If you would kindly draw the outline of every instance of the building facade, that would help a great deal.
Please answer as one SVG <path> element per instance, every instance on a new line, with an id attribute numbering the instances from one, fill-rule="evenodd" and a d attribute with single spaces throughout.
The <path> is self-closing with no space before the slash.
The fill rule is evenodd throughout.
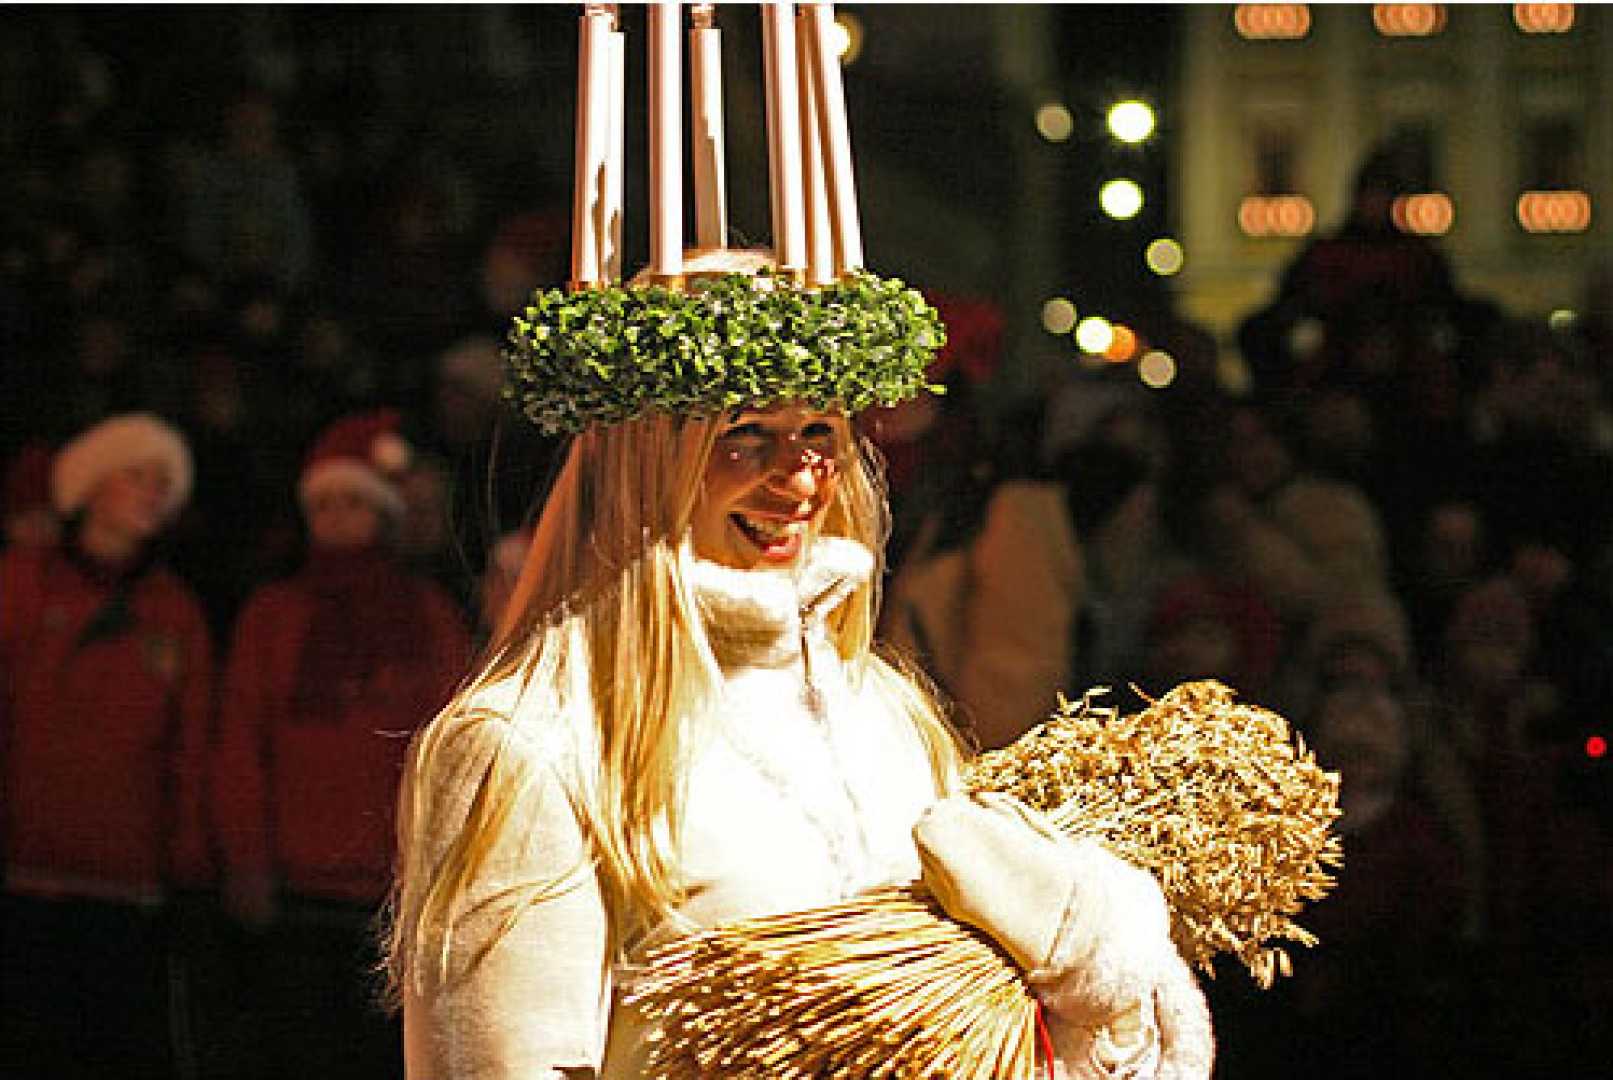
<path id="1" fill-rule="evenodd" d="M 1438 237 L 1464 290 L 1488 297 L 1517 316 L 1575 310 L 1582 302 L 1589 271 L 1610 249 L 1613 179 L 1613 11 L 1588 4 L 1350 5 L 1196 5 L 1185 10 L 1173 195 L 1186 261 L 1176 292 L 1185 313 L 1207 324 L 1230 346 L 1238 321 L 1268 300 L 1284 266 L 1309 236 L 1335 229 L 1347 213 L 1354 177 L 1368 154 L 1391 138 L 1407 151 L 1415 181 L 1396 206 L 1396 226 Z"/>

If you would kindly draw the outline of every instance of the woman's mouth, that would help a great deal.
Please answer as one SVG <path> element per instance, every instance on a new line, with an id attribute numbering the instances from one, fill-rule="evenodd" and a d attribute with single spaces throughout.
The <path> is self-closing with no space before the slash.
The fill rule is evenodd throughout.
<path id="1" fill-rule="evenodd" d="M 747 515 L 742 513 L 734 513 L 730 518 L 742 535 L 761 551 L 764 557 L 774 560 L 792 560 L 798 552 L 808 526 L 808 520 L 804 518 L 783 518 Z"/>

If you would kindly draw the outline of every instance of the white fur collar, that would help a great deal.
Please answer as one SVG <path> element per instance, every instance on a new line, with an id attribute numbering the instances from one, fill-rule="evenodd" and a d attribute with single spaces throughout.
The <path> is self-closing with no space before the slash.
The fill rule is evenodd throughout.
<path id="1" fill-rule="evenodd" d="M 720 663 L 726 668 L 738 665 L 774 666 L 799 658 L 803 620 L 815 634 L 829 614 L 871 577 L 875 563 L 872 554 L 858 542 L 843 537 L 820 537 L 813 541 L 797 567 L 785 570 L 739 570 L 697 558 L 691 559 L 691 578 L 709 636 Z"/>

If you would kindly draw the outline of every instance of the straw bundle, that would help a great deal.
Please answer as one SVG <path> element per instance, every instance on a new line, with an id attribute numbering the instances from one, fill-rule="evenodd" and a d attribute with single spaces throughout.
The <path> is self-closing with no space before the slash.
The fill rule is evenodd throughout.
<path id="1" fill-rule="evenodd" d="M 1292 920 L 1304 902 L 1325 896 L 1342 855 L 1331 825 L 1337 816 L 1338 776 L 1324 772 L 1277 714 L 1240 702 L 1221 683 L 1186 683 L 1132 716 L 1096 704 L 1100 690 L 1061 705 L 1052 717 L 1004 750 L 984 754 L 969 766 L 965 781 L 972 790 L 1006 792 L 1047 813 L 1062 832 L 1098 838 L 1118 856 L 1154 872 L 1171 911 L 1173 940 L 1189 963 L 1211 974 L 1214 955 L 1231 952 L 1264 988 L 1292 968 L 1280 940 L 1312 945 L 1316 939 Z M 830 907 L 739 922 L 687 937 L 652 954 L 632 999 L 656 1025 L 650 1075 L 672 1080 L 728 1076 L 1031 1079 L 1035 1074 L 1035 1000 L 1013 963 L 984 934 L 950 919 L 919 885 L 880 889 Z"/>

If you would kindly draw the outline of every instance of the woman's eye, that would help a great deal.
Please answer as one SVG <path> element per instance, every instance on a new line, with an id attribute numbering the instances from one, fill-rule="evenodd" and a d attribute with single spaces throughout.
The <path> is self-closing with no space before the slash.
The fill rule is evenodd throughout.
<path id="1" fill-rule="evenodd" d="M 807 425 L 802 429 L 799 438 L 803 444 L 821 452 L 832 454 L 839 449 L 839 434 L 835 426 L 828 422 L 815 422 Z"/>
<path id="2" fill-rule="evenodd" d="M 720 438 L 726 441 L 734 441 L 757 440 L 765 437 L 766 433 L 760 424 L 755 422 L 749 422 L 736 425 L 722 432 Z"/>

